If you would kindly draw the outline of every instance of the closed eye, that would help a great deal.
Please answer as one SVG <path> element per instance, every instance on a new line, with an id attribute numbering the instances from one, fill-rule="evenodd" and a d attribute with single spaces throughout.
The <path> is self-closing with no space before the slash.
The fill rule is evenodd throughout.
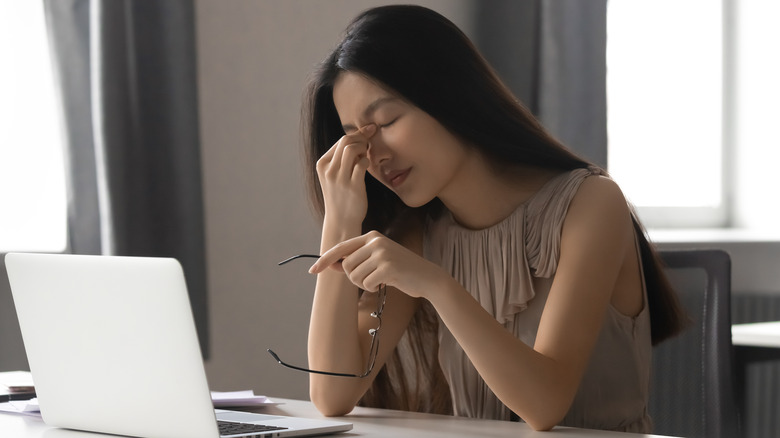
<path id="1" fill-rule="evenodd" d="M 390 126 L 394 124 L 400 117 L 401 116 L 399 116 L 387 123 L 378 125 L 380 129 L 381 128 L 385 128 Z"/>

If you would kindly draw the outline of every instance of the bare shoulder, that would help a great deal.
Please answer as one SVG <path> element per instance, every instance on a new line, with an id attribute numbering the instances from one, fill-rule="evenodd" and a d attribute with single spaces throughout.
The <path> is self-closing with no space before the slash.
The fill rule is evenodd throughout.
<path id="1" fill-rule="evenodd" d="M 598 241 L 604 242 L 613 239 L 622 240 L 630 235 L 633 231 L 630 206 L 617 183 L 608 177 L 600 176 L 590 176 L 583 181 L 569 206 L 564 225 L 564 240 L 573 237 L 580 243 Z"/>
<path id="2" fill-rule="evenodd" d="M 580 199 L 584 198 L 588 200 L 595 201 L 599 200 L 626 203 L 625 197 L 621 189 L 615 181 L 608 177 L 600 175 L 593 175 L 584 179 L 574 199 Z"/>
<path id="3" fill-rule="evenodd" d="M 608 177 L 595 175 L 586 178 L 580 186 L 572 201 L 569 209 L 569 213 L 585 213 L 590 212 L 601 215 L 615 213 L 623 215 L 629 212 L 629 205 L 622 191 L 616 182 Z"/>

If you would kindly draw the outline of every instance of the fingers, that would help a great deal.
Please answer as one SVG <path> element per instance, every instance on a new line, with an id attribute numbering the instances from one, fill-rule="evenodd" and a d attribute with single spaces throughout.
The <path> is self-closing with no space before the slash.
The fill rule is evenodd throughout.
<path id="1" fill-rule="evenodd" d="M 365 290 L 373 291 L 377 290 L 381 282 L 377 263 L 382 259 L 381 252 L 375 245 L 382 236 L 376 232 L 372 232 L 340 243 L 324 253 L 310 269 L 310 273 L 317 274 L 329 268 L 343 271 L 354 284 Z"/>
<path id="2" fill-rule="evenodd" d="M 367 281 L 369 276 L 377 271 L 377 260 L 371 257 L 372 253 L 368 247 L 362 246 L 342 260 L 341 265 L 345 273 L 351 282 L 362 289 L 372 291 L 374 290 L 373 286 Z"/>
<path id="3" fill-rule="evenodd" d="M 347 271 L 351 271 L 358 265 L 370 257 L 376 250 L 376 244 L 383 235 L 376 231 L 369 231 L 368 233 L 344 241 L 335 245 L 330 249 L 326 251 L 320 257 L 309 269 L 309 274 L 318 274 L 337 263 L 341 265 L 337 268 L 342 268 Z"/>
<path id="4" fill-rule="evenodd" d="M 344 241 L 334 246 L 329 250 L 322 254 L 318 260 L 309 268 L 309 273 L 314 274 L 318 274 L 349 256 L 364 245 L 364 236 L 358 236 L 358 237 Z"/>
<path id="5" fill-rule="evenodd" d="M 342 139 L 345 145 L 341 149 L 341 164 L 340 168 L 345 179 L 349 179 L 353 180 L 358 179 L 362 180 L 370 163 L 367 156 L 369 145 L 369 139 L 373 136 L 376 131 L 376 125 L 371 124 L 361 127 L 356 133 L 345 135 Z"/>
<path id="6" fill-rule="evenodd" d="M 352 181 L 355 174 L 365 175 L 360 171 L 360 167 L 364 165 L 362 158 L 366 157 L 368 148 L 367 142 L 361 142 L 363 141 L 346 144 L 342 149 L 341 158 L 341 162 L 338 169 L 338 176 L 341 181 Z"/>
<path id="7" fill-rule="evenodd" d="M 362 271 L 354 270 L 349 276 L 350 280 L 359 287 L 365 291 L 374 292 L 378 292 L 384 281 L 380 280 L 383 276 L 378 266 L 372 266 L 370 270 L 367 269 Z M 359 266 L 363 268 L 363 265 Z"/>
<path id="8" fill-rule="evenodd" d="M 357 131 L 346 134 L 317 161 L 317 169 L 321 176 L 325 175 L 341 177 L 345 180 L 350 180 L 358 176 L 362 177 L 368 167 L 369 163 L 367 159 L 368 143 L 369 139 L 376 133 L 377 128 L 375 124 L 368 124 L 358 129 Z"/>
<path id="9" fill-rule="evenodd" d="M 363 134 L 366 138 L 366 139 L 370 139 L 376 132 L 377 128 L 376 124 L 370 123 L 359 128 L 359 132 Z"/>
<path id="10" fill-rule="evenodd" d="M 362 182 L 369 167 L 370 163 L 369 159 L 365 156 L 360 158 L 353 168 L 351 176 L 351 181 L 354 183 Z"/>

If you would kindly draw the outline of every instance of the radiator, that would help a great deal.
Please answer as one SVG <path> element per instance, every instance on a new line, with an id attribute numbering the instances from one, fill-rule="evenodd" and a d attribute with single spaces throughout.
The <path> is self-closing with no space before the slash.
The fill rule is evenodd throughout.
<path id="1" fill-rule="evenodd" d="M 746 416 L 743 420 L 742 426 L 743 436 L 747 438 L 774 438 L 780 436 L 780 361 L 752 363 L 747 370 Z M 774 295 L 743 293 L 732 293 L 732 323 L 741 323 L 776 321 L 780 320 L 780 294 Z"/>

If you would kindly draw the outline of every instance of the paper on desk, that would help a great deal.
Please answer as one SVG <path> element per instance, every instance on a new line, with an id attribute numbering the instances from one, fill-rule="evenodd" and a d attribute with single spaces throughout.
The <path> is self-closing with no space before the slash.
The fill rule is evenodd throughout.
<path id="1" fill-rule="evenodd" d="M 261 395 L 255 395 L 251 389 L 245 391 L 223 392 L 211 392 L 212 400 L 215 407 L 228 407 L 275 406 L 281 404 Z M 40 410 L 37 398 L 33 398 L 28 400 L 18 400 L 0 403 L 0 412 L 5 412 L 28 415 L 40 416 Z"/>
<path id="2" fill-rule="evenodd" d="M 22 400 L 0 403 L 0 412 L 5 412 L 35 416 L 41 416 L 37 398 L 35 398 L 28 400 Z"/>
<path id="3" fill-rule="evenodd" d="M 261 406 L 275 406 L 281 404 L 261 395 L 255 395 L 253 390 L 247 390 L 243 391 L 221 392 L 211 392 L 212 400 L 215 407 L 238 407 Z"/>
<path id="4" fill-rule="evenodd" d="M 29 392 L 34 390 L 34 385 L 31 373 L 27 371 L 10 371 L 8 372 L 0 372 L 0 386 L 3 386 L 7 388 L 9 392 Z"/>

